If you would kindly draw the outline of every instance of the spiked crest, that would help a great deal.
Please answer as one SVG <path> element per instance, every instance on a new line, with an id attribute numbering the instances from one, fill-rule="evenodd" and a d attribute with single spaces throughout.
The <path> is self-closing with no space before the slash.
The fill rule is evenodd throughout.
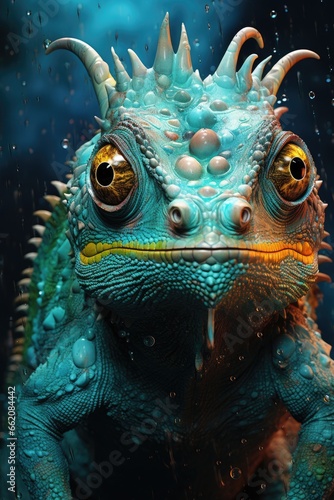
<path id="1" fill-rule="evenodd" d="M 132 79 L 128 74 L 113 48 L 111 49 L 114 66 L 115 79 L 110 74 L 108 65 L 91 46 L 80 40 L 69 38 L 58 39 L 49 45 L 46 51 L 47 55 L 57 49 L 67 49 L 76 54 L 84 64 L 92 81 L 100 107 L 102 119 L 98 119 L 99 125 L 106 130 L 110 125 L 109 117 L 120 106 L 131 107 L 134 100 L 138 102 L 142 100 L 146 104 L 152 104 L 158 95 L 171 89 L 178 90 L 174 96 L 179 105 L 186 107 L 192 100 L 193 94 L 210 90 L 212 94 L 216 93 L 215 87 L 221 89 L 219 94 L 223 96 L 234 94 L 233 100 L 252 102 L 266 101 L 273 106 L 279 88 L 285 76 L 294 64 L 305 58 L 320 58 L 317 54 L 309 50 L 296 50 L 281 58 L 263 78 L 264 69 L 271 57 L 265 58 L 253 71 L 253 64 L 258 56 L 254 54 L 249 55 L 238 72 L 236 69 L 241 48 L 248 39 L 254 38 L 261 48 L 264 46 L 262 36 L 256 29 L 249 27 L 240 30 L 235 36 L 228 47 L 215 73 L 202 80 L 197 71 L 193 71 L 188 38 L 184 25 L 182 25 L 179 46 L 176 55 L 172 47 L 169 24 L 169 16 L 167 12 L 161 27 L 153 69 L 147 69 L 132 49 L 128 50 L 132 67 Z M 140 98 L 132 96 L 135 92 Z"/>

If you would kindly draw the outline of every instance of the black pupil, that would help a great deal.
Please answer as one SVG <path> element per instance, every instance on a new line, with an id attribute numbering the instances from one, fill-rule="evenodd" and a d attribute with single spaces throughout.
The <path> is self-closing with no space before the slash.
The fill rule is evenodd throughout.
<path id="1" fill-rule="evenodd" d="M 305 175 L 306 171 L 305 163 L 304 162 L 301 158 L 297 157 L 296 157 L 291 160 L 290 165 L 290 172 L 294 179 L 299 180 L 303 179 Z"/>
<path id="2" fill-rule="evenodd" d="M 96 178 L 98 182 L 101 186 L 108 186 L 112 183 L 114 176 L 114 172 L 112 167 L 108 162 L 104 162 L 98 165 L 96 172 Z"/>

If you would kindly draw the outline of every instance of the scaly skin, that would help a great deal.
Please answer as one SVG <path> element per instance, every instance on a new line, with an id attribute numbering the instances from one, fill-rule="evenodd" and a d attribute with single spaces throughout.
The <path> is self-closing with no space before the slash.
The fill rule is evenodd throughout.
<path id="1" fill-rule="evenodd" d="M 251 75 L 252 55 L 236 74 L 235 65 L 241 45 L 252 36 L 262 45 L 261 35 L 252 28 L 243 29 L 233 40 L 215 74 L 203 81 L 192 70 L 186 33 L 183 29 L 178 54 L 172 53 L 167 15 L 163 23 L 154 67 L 148 71 L 132 53 L 133 74 L 132 81 L 114 53 L 116 81 L 109 75 L 108 67 L 91 48 L 71 39 L 57 40 L 47 49 L 68 48 L 77 54 L 89 70 L 101 108 L 101 132 L 77 151 L 73 172 L 64 200 L 66 209 L 60 203 L 49 220 L 35 263 L 31 285 L 27 361 L 35 370 L 23 386 L 20 399 L 18 436 L 20 471 L 32 499 L 70 498 L 80 490 L 71 493 L 67 461 L 59 444 L 64 433 L 86 422 L 115 430 L 105 437 L 104 454 L 121 444 L 128 451 L 163 449 L 168 441 L 171 455 L 183 458 L 171 464 L 179 486 L 165 498 L 198 498 L 219 499 L 248 498 L 243 491 L 266 456 L 266 447 L 288 413 L 301 423 L 301 434 L 294 456 L 288 494 L 278 479 L 269 498 L 326 499 L 332 490 L 334 470 L 333 411 L 333 363 L 302 298 L 308 292 L 318 274 L 318 254 L 324 234 L 324 207 L 319 198 L 315 165 L 304 142 L 290 132 L 283 132 L 272 106 L 281 80 L 294 62 L 315 54 L 305 50 L 287 55 L 262 79 L 261 65 Z M 108 459 L 116 468 L 124 464 L 124 457 L 117 453 Z M 177 466 L 183 461 L 188 464 L 186 471 Z M 106 497 L 119 498 L 111 489 Z"/>

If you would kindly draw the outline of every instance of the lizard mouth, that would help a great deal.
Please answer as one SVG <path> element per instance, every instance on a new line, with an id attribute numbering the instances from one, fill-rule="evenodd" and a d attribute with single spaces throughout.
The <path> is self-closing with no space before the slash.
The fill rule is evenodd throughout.
<path id="1" fill-rule="evenodd" d="M 139 260 L 152 261 L 169 264 L 185 262 L 209 263 L 208 264 L 222 263 L 232 260 L 237 260 L 244 264 L 249 262 L 260 261 L 264 263 L 276 263 L 282 261 L 284 258 L 291 257 L 306 265 L 313 263 L 314 257 L 313 251 L 311 245 L 307 242 L 299 242 L 295 244 L 287 245 L 282 242 L 270 243 L 254 243 L 231 247 L 219 245 L 210 245 L 204 242 L 195 246 L 180 245 L 179 241 L 177 246 L 163 241 L 143 245 L 136 241 L 124 243 L 120 241 L 116 241 L 112 243 L 95 243 L 91 242 L 87 243 L 80 253 L 80 260 L 83 265 L 97 264 L 104 258 L 112 254 L 133 258 Z"/>

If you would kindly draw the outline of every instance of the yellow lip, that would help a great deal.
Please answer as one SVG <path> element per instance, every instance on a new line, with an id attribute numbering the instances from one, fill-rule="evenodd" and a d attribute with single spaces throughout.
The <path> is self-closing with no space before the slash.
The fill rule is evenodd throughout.
<path id="1" fill-rule="evenodd" d="M 159 262 L 173 263 L 181 260 L 203 262 L 212 255 L 218 262 L 222 262 L 233 259 L 239 259 L 243 262 L 251 261 L 255 259 L 265 262 L 279 262 L 290 255 L 304 264 L 312 264 L 314 259 L 312 248 L 308 242 L 300 242 L 291 245 L 287 245 L 282 242 L 254 244 L 238 242 L 238 247 L 208 246 L 209 245 L 186 247 L 172 246 L 166 242 L 162 241 L 144 244 L 134 241 L 125 244 L 121 241 L 116 241 L 111 243 L 98 243 L 88 242 L 80 253 L 81 264 L 85 265 L 99 263 L 101 259 L 111 254 L 115 254 L 143 260 L 153 260 Z"/>

